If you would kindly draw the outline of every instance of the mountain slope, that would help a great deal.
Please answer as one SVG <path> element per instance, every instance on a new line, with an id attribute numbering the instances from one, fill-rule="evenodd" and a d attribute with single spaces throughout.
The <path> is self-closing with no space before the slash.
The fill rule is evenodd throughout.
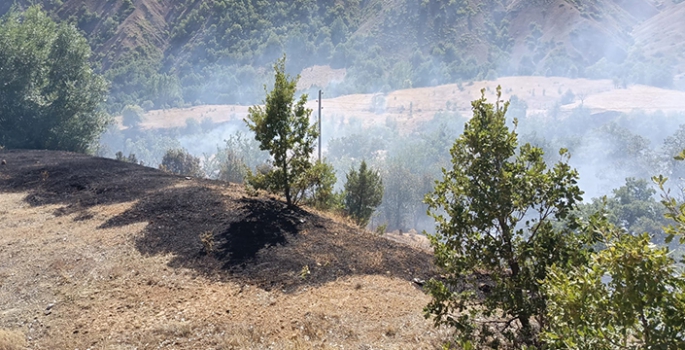
<path id="1" fill-rule="evenodd" d="M 682 3 L 651 0 L 496 0 L 478 1 L 414 0 L 374 1 L 344 0 L 332 1 L 318 0 L 284 1 L 186 0 L 179 2 L 164 0 L 63 1 L 43 0 L 44 7 L 62 19 L 74 21 L 87 35 L 112 84 L 112 95 L 108 102 L 111 111 L 117 112 L 126 104 L 146 104 L 156 108 L 194 104 L 254 104 L 262 98 L 262 84 L 270 78 L 269 65 L 286 51 L 290 70 L 294 73 L 315 65 L 330 65 L 333 69 L 346 69 L 344 81 L 328 86 L 329 96 L 359 92 L 366 93 L 517 75 L 539 75 L 614 79 L 623 85 L 637 83 L 670 88 L 685 66 L 679 26 L 685 19 Z"/>
<path id="2" fill-rule="evenodd" d="M 172 176 L 146 167 L 70 153 L 42 151 L 0 151 L 7 164 L 0 166 L 0 228 L 0 248 L 0 328 L 24 334 L 31 348 L 61 349 L 70 348 L 233 348 L 248 349 L 355 348 L 373 345 L 388 348 L 434 348 L 445 335 L 421 316 L 428 297 L 410 282 L 414 278 L 426 279 L 434 274 L 430 254 L 399 244 L 304 210 L 288 208 L 280 201 L 264 197 L 250 197 L 237 185 Z"/>

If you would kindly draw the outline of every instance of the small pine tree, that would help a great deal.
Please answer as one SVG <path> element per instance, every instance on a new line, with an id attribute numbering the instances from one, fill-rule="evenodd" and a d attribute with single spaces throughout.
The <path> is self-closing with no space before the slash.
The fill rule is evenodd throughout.
<path id="1" fill-rule="evenodd" d="M 375 209 L 381 204 L 383 195 L 383 186 L 380 174 L 376 171 L 367 167 L 366 161 L 362 161 L 358 171 L 353 168 L 347 176 L 347 180 L 345 186 L 345 211 L 360 226 L 365 227 L 368 223 Z"/>

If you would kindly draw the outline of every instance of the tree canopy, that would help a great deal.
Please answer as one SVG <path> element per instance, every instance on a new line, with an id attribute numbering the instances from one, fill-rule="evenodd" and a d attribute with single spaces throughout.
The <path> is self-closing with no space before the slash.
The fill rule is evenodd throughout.
<path id="1" fill-rule="evenodd" d="M 94 72 L 89 63 L 91 52 L 86 40 L 73 25 L 55 22 L 39 7 L 33 6 L 22 13 L 12 11 L 0 20 L 0 97 L 0 143 L 8 148 L 43 149 L 64 150 L 80 152 L 87 152 L 105 128 L 108 120 L 100 105 L 106 100 L 107 88 L 104 78 Z"/>
<path id="2" fill-rule="evenodd" d="M 447 324 L 456 328 L 462 346 L 475 343 L 487 348 L 500 348 L 505 340 L 515 347 L 537 344 L 536 328 L 546 326 L 546 296 L 541 289 L 541 282 L 546 276 L 548 267 L 555 265 L 563 267 L 584 262 L 587 245 L 583 236 L 573 231 L 574 221 L 568 220 L 582 194 L 576 183 L 579 175 L 564 161 L 560 161 L 551 169 L 546 166 L 542 149 L 527 144 L 519 146 L 516 132 L 509 129 L 505 116 L 509 104 L 500 102 L 501 91 L 498 86 L 496 104 L 488 103 L 484 96 L 472 102 L 473 116 L 466 125 L 464 132 L 456 141 L 451 149 L 452 167 L 443 171 L 443 179 L 436 183 L 435 191 L 426 198 L 430 212 L 436 221 L 436 234 L 430 237 L 435 253 L 436 265 L 443 270 L 445 280 L 431 280 L 428 287 L 433 299 L 426 309 L 427 316 L 433 316 L 437 324 Z M 473 294 L 479 290 L 485 294 L 481 298 Z M 483 273 L 488 287 L 481 286 Z M 567 158 L 566 150 L 561 149 L 560 156 Z M 496 332 L 504 337 L 491 337 Z"/>
<path id="3" fill-rule="evenodd" d="M 305 108 L 307 100 L 307 94 L 302 95 L 299 100 L 295 101 L 296 84 L 299 76 L 292 80 L 285 72 L 285 55 L 274 64 L 275 76 L 274 88 L 266 94 L 264 106 L 254 106 L 249 109 L 249 113 L 245 121 L 250 129 L 255 133 L 255 138 L 260 144 L 260 149 L 269 151 L 273 159 L 273 169 L 262 175 L 267 177 L 267 181 L 252 181 L 253 184 L 268 184 L 270 190 L 283 193 L 288 204 L 293 204 L 298 198 L 293 194 L 292 187 L 313 167 L 310 159 L 318 133 L 314 124 L 310 125 L 309 118 L 313 110 Z"/>

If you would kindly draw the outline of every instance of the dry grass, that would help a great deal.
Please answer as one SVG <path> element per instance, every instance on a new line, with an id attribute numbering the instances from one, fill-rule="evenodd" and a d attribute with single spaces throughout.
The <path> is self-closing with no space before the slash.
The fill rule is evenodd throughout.
<path id="1" fill-rule="evenodd" d="M 0 329 L 0 350 L 17 350 L 24 349 L 27 345 L 25 337 L 23 333 L 21 332 L 4 329 Z"/>
<path id="2" fill-rule="evenodd" d="M 222 261 L 213 256 L 184 255 L 183 250 L 151 253 L 140 250 L 140 239 L 163 226 L 163 233 L 184 241 L 186 236 L 197 241 L 194 245 L 181 241 L 179 246 L 201 250 L 200 234 L 206 230 L 193 221 L 188 226 L 156 214 L 108 227 L 114 218 L 135 217 L 153 209 L 143 201 L 155 202 L 155 196 L 178 191 L 194 204 L 202 193 L 221 192 L 227 198 L 240 198 L 240 190 L 210 183 L 199 186 L 193 181 L 178 181 L 129 201 L 85 202 L 89 194 L 55 192 L 53 198 L 43 191 L 4 191 L 0 182 L 0 232 L 11 232 L 0 236 L 0 329 L 13 329 L 0 333 L 0 343 L 21 344 L 22 332 L 31 349 L 307 349 L 435 349 L 449 336 L 447 329 L 435 329 L 421 314 L 429 297 L 399 273 L 370 273 L 363 271 L 390 270 L 387 261 L 399 253 L 392 245 L 379 245 L 380 249 L 368 249 L 359 243 L 368 239 L 356 232 L 354 245 L 345 224 L 307 218 L 314 225 L 299 233 L 301 238 L 281 247 L 272 247 L 246 263 L 245 270 L 233 273 L 222 269 Z M 293 284 L 285 291 L 280 287 L 262 288 L 258 280 L 249 277 L 260 270 L 283 274 L 274 278 Z M 297 259 L 297 252 L 308 255 L 309 260 L 293 260 L 297 270 L 291 277 L 272 263 L 284 256 Z M 355 263 L 349 262 L 349 271 L 332 278 L 325 275 L 344 266 L 339 251 L 354 249 Z M 80 197 L 81 208 L 71 207 L 64 199 Z M 311 273 L 303 278 L 298 273 L 306 264 Z M 86 191 L 96 192 L 103 189 L 91 183 Z M 16 156 L 7 158 L 11 167 L 21 159 Z M 69 173 L 60 175 L 71 181 L 79 177 Z M 57 171 L 51 168 L 49 181 L 59 176 Z M 174 198 L 164 195 L 162 203 L 173 203 Z M 216 213 L 208 208 L 208 215 L 199 219 L 208 220 Z M 325 225 L 325 231 L 318 230 L 316 225 Z"/>
<path id="3" fill-rule="evenodd" d="M 353 118 L 362 122 L 363 125 L 383 124 L 390 120 L 396 121 L 400 131 L 406 133 L 415 129 L 418 124 L 431 120 L 437 112 L 450 110 L 458 112 L 465 116 L 471 116 L 471 101 L 480 98 L 480 89 L 486 89 L 486 96 L 491 100 L 495 95 L 495 88 L 500 84 L 503 89 L 503 98 L 507 100 L 514 95 L 527 102 L 530 114 L 543 113 L 552 108 L 566 91 L 571 90 L 576 96 L 575 102 L 561 107 L 563 112 L 567 112 L 581 103 L 593 112 L 615 111 L 628 112 L 638 108 L 650 112 L 658 110 L 669 111 L 685 111 L 685 92 L 637 85 L 624 89 L 616 88 L 611 80 L 574 79 L 560 77 L 521 76 L 500 78 L 494 81 L 478 81 L 470 83 L 441 85 L 441 86 L 400 90 L 383 95 L 365 94 L 347 95 L 323 100 L 325 122 L 344 125 L 350 123 Z M 187 117 L 199 120 L 207 116 L 216 122 L 239 121 L 247 115 L 247 106 L 223 105 L 214 105 L 161 111 L 151 111 L 146 116 L 146 120 L 142 125 L 149 128 L 162 128 L 183 126 Z M 372 102 L 375 96 L 382 96 L 385 108 L 381 112 L 372 110 Z M 307 106 L 315 110 L 319 107 L 313 97 Z"/>

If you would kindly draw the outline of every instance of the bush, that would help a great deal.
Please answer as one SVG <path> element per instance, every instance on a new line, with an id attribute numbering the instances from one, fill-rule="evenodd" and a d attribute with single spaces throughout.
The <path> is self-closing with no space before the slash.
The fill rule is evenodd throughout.
<path id="1" fill-rule="evenodd" d="M 321 210 L 331 210 L 340 207 L 340 195 L 333 192 L 334 185 L 337 181 L 334 168 L 331 164 L 323 162 L 318 162 L 307 171 L 300 177 L 294 187 L 296 198 L 301 198 L 304 203 Z"/>
<path id="2" fill-rule="evenodd" d="M 200 166 L 200 159 L 190 154 L 182 149 L 172 149 L 167 151 L 163 158 L 162 162 L 158 169 L 178 175 L 197 177 L 203 177 L 204 175 Z"/>
<path id="3" fill-rule="evenodd" d="M 243 183 L 247 174 L 247 170 L 246 166 L 243 161 L 235 152 L 231 150 L 226 150 L 224 159 L 220 159 L 220 165 L 218 179 L 224 181 L 236 183 Z"/>
<path id="4" fill-rule="evenodd" d="M 126 162 L 136 164 L 138 164 L 138 161 L 135 154 L 131 153 L 127 156 L 129 157 L 124 156 L 123 152 L 120 151 L 115 154 L 115 159 L 118 161 Z"/>

